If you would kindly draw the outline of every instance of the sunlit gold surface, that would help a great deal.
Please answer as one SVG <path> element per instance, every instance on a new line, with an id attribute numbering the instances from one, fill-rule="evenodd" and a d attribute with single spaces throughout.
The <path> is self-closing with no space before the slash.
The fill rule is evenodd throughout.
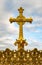
<path id="1" fill-rule="evenodd" d="M 29 18 L 25 18 L 27 17 L 23 16 L 23 12 L 24 10 L 21 6 L 19 10 L 18 8 L 19 14 L 20 15 L 16 17 L 18 18 L 12 18 L 12 17 L 8 20 L 12 23 L 13 22 L 17 22 L 17 23 L 19 26 L 19 40 L 23 39 L 21 40 L 25 39 L 23 37 L 23 26 L 25 23 L 26 22 L 32 23 L 32 18 L 31 17 Z"/>
<path id="2" fill-rule="evenodd" d="M 35 48 L 35 49 L 30 51 L 26 51 L 22 49 L 17 51 L 13 51 L 9 49 L 7 49 L 4 51 L 0 51 L 0 65 L 42 65 L 42 51 L 38 50 Z"/>
<path id="3" fill-rule="evenodd" d="M 23 16 L 23 12 L 24 10 L 21 6 L 19 10 L 18 8 L 19 14 L 17 17 L 18 18 L 12 18 L 12 17 L 8 20 L 12 23 L 13 22 L 17 22 L 17 23 L 19 26 L 19 37 L 17 41 L 16 39 L 15 45 L 17 42 L 18 46 L 18 50 L 22 48 L 24 49 L 24 44 L 26 44 L 27 46 L 26 40 L 24 40 L 23 35 L 23 26 L 25 23 L 26 22 L 32 23 L 33 19 L 32 21 L 32 18 L 25 18 L 27 17 Z M 26 43 L 24 43 L 24 42 L 25 42 Z"/>

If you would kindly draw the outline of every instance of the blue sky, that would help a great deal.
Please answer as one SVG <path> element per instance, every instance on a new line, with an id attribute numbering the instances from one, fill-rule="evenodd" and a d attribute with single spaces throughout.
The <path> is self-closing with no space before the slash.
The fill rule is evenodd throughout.
<path id="1" fill-rule="evenodd" d="M 33 20 L 32 24 L 28 23 L 25 23 L 23 27 L 24 38 L 27 40 L 28 44 L 27 48 L 25 45 L 25 49 L 31 49 L 36 48 L 41 50 L 42 48 L 42 0 L 0 0 L 0 49 L 2 50 L 7 48 L 7 47 L 11 49 L 16 49 L 18 48 L 14 46 L 14 42 L 15 42 L 17 38 L 18 40 L 19 29 L 19 25 L 18 27 L 17 23 L 14 23 L 10 24 L 9 19 L 11 17 L 17 17 L 18 15 L 18 10 L 17 9 L 21 7 L 25 8 L 24 9 L 24 13 L 23 13 L 25 17 L 28 17 L 26 18 L 31 17 L 33 18 Z"/>

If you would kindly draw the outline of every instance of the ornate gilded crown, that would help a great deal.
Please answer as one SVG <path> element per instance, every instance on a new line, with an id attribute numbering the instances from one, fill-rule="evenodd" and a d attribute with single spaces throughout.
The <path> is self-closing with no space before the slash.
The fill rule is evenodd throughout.
<path id="1" fill-rule="evenodd" d="M 0 65 L 42 65 L 42 51 L 40 51 L 35 48 L 34 50 L 30 51 L 31 50 L 27 51 L 29 50 L 26 51 L 22 49 L 17 51 L 15 50 L 11 50 L 7 48 L 5 51 L 0 51 Z"/>

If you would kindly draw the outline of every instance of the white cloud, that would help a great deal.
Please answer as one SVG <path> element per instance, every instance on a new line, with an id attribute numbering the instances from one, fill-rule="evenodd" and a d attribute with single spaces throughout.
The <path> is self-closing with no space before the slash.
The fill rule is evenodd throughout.
<path id="1" fill-rule="evenodd" d="M 0 45 L 0 47 L 5 47 L 7 45 Z"/>
<path id="2" fill-rule="evenodd" d="M 12 37 L 7 37 L 9 36 L 0 38 L 0 50 L 5 50 L 7 48 L 16 50 L 14 49 L 17 49 L 17 46 L 14 45 L 14 41 Z"/>
<path id="3" fill-rule="evenodd" d="M 28 41 L 29 40 L 30 41 L 27 46 L 25 46 L 26 51 L 28 49 L 38 48 L 36 49 L 42 49 L 42 43 L 39 41 L 33 38 L 29 37 Z"/>

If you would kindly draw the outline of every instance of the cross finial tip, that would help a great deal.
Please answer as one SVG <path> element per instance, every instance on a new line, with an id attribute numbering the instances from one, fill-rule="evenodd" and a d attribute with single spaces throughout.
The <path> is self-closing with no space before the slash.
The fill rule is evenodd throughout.
<path id="1" fill-rule="evenodd" d="M 24 9 L 21 7 L 18 9 L 19 13 L 23 13 Z"/>

